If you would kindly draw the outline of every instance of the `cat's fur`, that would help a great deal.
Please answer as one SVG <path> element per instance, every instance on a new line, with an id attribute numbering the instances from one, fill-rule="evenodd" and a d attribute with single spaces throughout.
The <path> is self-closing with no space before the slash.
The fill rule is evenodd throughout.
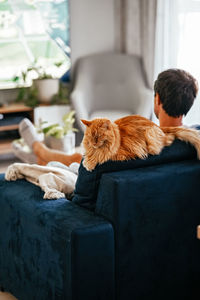
<path id="1" fill-rule="evenodd" d="M 86 126 L 86 128 L 83 140 L 83 146 L 85 151 L 83 163 L 86 169 L 90 171 L 94 169 L 97 164 L 101 164 L 109 160 L 118 160 L 122 161 L 136 158 L 136 157 L 144 159 L 150 154 L 153 155 L 158 155 L 165 146 L 171 145 L 175 138 L 191 143 L 196 149 L 198 158 L 200 159 L 200 136 L 197 130 L 183 127 L 160 127 L 151 121 L 139 115 L 133 115 L 124 117 L 112 122 L 108 119 L 103 118 L 101 119 L 95 119 L 91 121 L 81 120 Z"/>

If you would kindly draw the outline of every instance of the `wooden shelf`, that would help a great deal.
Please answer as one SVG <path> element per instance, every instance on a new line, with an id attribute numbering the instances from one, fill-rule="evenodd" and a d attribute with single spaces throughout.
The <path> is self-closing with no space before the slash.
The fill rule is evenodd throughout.
<path id="1" fill-rule="evenodd" d="M 6 119 L 6 114 L 13 114 L 13 117 L 17 112 L 17 114 L 24 113 L 28 113 L 29 116 L 32 121 L 33 119 L 33 117 L 34 109 L 30 107 L 25 106 L 23 103 L 10 103 L 12 104 L 5 105 L 1 107 L 0 108 L 0 114 L 4 114 L 3 115 Z M 4 126 L 0 126 L 0 133 L 7 132 L 8 132 L 6 139 L 0 140 L 0 155 L 3 154 L 12 153 L 12 148 L 11 146 L 13 139 L 10 138 L 9 131 L 14 130 L 18 130 L 19 126 L 18 124 L 3 125 L 3 123 L 1 124 Z"/>
<path id="2" fill-rule="evenodd" d="M 11 145 L 13 140 L 3 140 L 5 141 L 0 141 L 0 154 L 5 154 L 12 153 L 12 149 Z"/>
<path id="3" fill-rule="evenodd" d="M 0 107 L 0 114 L 12 113 L 23 112 L 32 112 L 33 110 L 33 108 L 25 106 L 24 104 L 20 103 L 16 103 L 8 105 L 7 105 Z"/>
<path id="4" fill-rule="evenodd" d="M 0 132 L 3 131 L 16 130 L 20 127 L 19 126 L 18 124 L 14 124 L 12 125 L 0 126 Z"/>

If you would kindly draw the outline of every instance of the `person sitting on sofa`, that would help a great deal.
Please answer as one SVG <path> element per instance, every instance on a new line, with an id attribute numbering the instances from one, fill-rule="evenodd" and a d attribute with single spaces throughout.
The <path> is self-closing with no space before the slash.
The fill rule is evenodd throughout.
<path id="1" fill-rule="evenodd" d="M 154 112 L 159 121 L 159 125 L 163 127 L 173 126 L 183 126 L 183 118 L 188 112 L 192 106 L 197 95 L 198 89 L 198 84 L 196 79 L 189 73 L 180 69 L 169 69 L 160 73 L 154 83 Z M 44 165 L 52 161 L 58 161 L 68 166 L 74 162 L 80 163 L 82 159 L 82 155 L 79 153 L 75 153 L 71 155 L 68 155 L 60 151 L 50 149 L 41 142 L 35 128 L 29 119 L 23 119 L 19 125 L 19 131 L 21 136 L 33 151 L 37 158 L 37 164 Z"/>

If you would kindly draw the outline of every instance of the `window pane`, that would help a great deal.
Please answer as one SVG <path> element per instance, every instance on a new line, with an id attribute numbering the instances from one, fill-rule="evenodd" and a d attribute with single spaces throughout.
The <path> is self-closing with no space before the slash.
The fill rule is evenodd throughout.
<path id="1" fill-rule="evenodd" d="M 22 44 L 18 41 L 19 42 L 13 42 L 0 44 L 0 84 L 3 86 L 13 86 L 13 83 L 12 78 L 18 73 L 19 69 L 23 68 L 31 63 L 26 53 Z"/>
<path id="2" fill-rule="evenodd" d="M 5 83 L 9 82 L 14 84 L 11 79 L 19 72 L 27 67 L 37 59 L 44 63 L 45 66 L 51 67 L 56 62 L 64 62 L 63 71 L 67 71 L 70 66 L 69 53 L 70 55 L 69 40 L 69 26 L 68 5 L 68 0 L 8 0 L 0 0 L 0 88 L 5 87 Z"/>
<path id="3" fill-rule="evenodd" d="M 200 47 L 200 43 L 198 38 L 200 23 L 200 6 L 196 7 L 196 11 L 188 11 L 184 13 L 179 13 L 179 26 L 180 30 L 179 39 L 179 47 L 178 56 L 177 67 L 189 71 L 198 81 L 200 84 L 200 70 L 198 62 L 199 60 Z M 198 95 L 191 109 L 188 113 L 184 120 L 184 124 L 191 125 L 200 123 L 200 96 Z"/>
<path id="4" fill-rule="evenodd" d="M 52 39 L 54 39 L 63 50 L 69 55 L 69 48 L 68 48 L 64 46 L 69 45 L 69 19 L 68 4 L 66 0 L 53 0 L 55 1 L 38 2 L 36 6 L 39 10 L 40 11 L 45 24 L 46 29 Z"/>
<path id="5" fill-rule="evenodd" d="M 40 57 L 45 57 L 52 60 L 52 62 L 55 61 L 62 61 L 66 59 L 66 58 L 65 54 L 61 51 L 55 43 L 55 42 L 49 39 L 50 40 L 42 41 L 38 40 L 32 41 L 31 40 L 27 42 L 27 43 L 35 58 L 37 59 Z"/>

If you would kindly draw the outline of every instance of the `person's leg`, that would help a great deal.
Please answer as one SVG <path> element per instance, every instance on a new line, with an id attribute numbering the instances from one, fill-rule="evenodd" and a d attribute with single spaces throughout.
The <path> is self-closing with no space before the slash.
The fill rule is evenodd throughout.
<path id="1" fill-rule="evenodd" d="M 37 164 L 39 165 L 46 166 L 47 164 L 47 162 L 42 160 L 40 157 L 36 156 Z"/>
<path id="2" fill-rule="evenodd" d="M 46 164 L 51 161 L 57 161 L 62 163 L 68 166 L 72 163 L 75 162 L 80 163 L 82 158 L 82 156 L 80 153 L 76 153 L 69 155 L 68 155 L 63 152 L 57 150 L 51 149 L 50 149 L 41 142 L 37 141 L 35 141 L 32 146 L 34 152 L 38 159 L 38 163 L 43 165 Z"/>
<path id="3" fill-rule="evenodd" d="M 46 165 L 48 162 L 53 161 L 57 161 L 69 166 L 71 163 L 76 162 L 80 163 L 83 156 L 79 153 L 75 153 L 71 155 L 68 155 L 63 152 L 56 150 L 50 149 L 41 142 L 35 128 L 31 122 L 31 121 L 27 119 L 24 119 L 20 122 L 19 127 L 19 132 L 21 136 L 30 148 L 32 148 L 34 153 L 37 157 L 37 163 L 41 165 Z"/>

